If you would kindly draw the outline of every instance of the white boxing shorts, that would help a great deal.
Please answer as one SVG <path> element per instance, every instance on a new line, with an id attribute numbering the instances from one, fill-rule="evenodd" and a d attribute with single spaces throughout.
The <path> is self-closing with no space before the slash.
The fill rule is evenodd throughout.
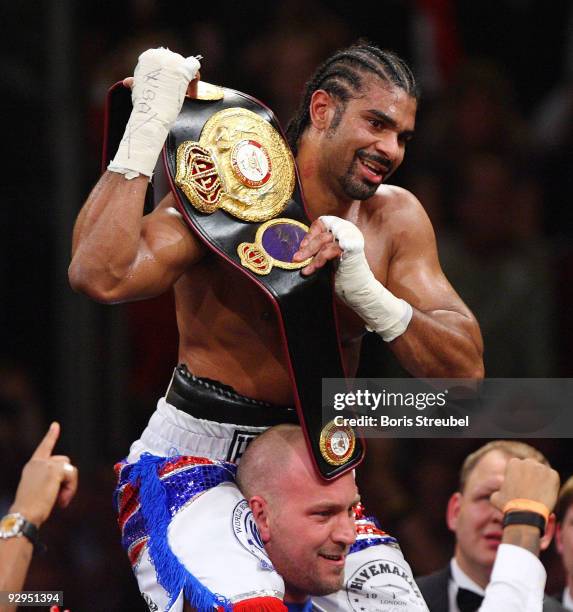
<path id="1" fill-rule="evenodd" d="M 236 465 L 224 459 L 267 427 L 243 427 L 197 419 L 173 407 L 162 398 L 141 437 L 132 446 L 127 460 L 116 465 L 118 481 L 115 497 L 122 537 L 122 543 L 128 554 L 143 597 L 152 611 L 182 612 L 185 598 L 199 612 L 211 612 L 215 609 L 242 611 L 283 611 L 284 582 L 273 567 L 260 540 L 250 509 L 234 482 Z"/>
<path id="2" fill-rule="evenodd" d="M 115 494 L 123 545 L 128 554 L 143 597 L 152 611 L 182 612 L 185 599 L 200 612 L 216 610 L 243 612 L 287 611 L 283 602 L 284 582 L 274 569 L 262 543 L 248 504 L 235 484 L 236 465 L 248 443 L 276 421 L 293 422 L 290 409 L 265 404 L 240 396 L 228 387 L 190 375 L 184 366 L 178 366 L 166 397 L 161 399 L 140 439 L 132 444 L 128 458 L 116 465 L 118 484 Z M 346 563 L 344 589 L 329 596 L 312 598 L 313 609 L 323 612 L 359 611 L 364 612 L 427 612 L 427 608 L 395 539 L 381 530 L 374 518 L 363 516 L 360 509 L 357 514 L 357 540 L 350 550 Z M 190 410 L 202 417 L 250 419 L 255 425 L 220 423 L 187 414 Z"/>

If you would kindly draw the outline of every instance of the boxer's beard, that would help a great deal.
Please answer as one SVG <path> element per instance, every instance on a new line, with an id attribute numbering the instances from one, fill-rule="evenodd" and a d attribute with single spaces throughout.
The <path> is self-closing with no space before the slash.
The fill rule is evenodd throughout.
<path id="1" fill-rule="evenodd" d="M 380 156 L 368 154 L 362 150 L 358 150 L 355 155 L 353 160 L 346 172 L 339 180 L 345 195 L 354 200 L 366 200 L 372 197 L 380 185 L 392 172 L 392 163 Z M 359 177 L 359 171 L 360 157 L 374 161 L 387 167 L 387 171 L 379 182 L 373 183 L 365 180 Z"/>

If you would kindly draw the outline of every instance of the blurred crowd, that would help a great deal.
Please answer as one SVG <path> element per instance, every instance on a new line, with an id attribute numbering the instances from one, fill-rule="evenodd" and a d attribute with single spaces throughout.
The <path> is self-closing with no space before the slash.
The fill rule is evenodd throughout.
<path id="1" fill-rule="evenodd" d="M 412 191 L 422 202 L 435 228 L 443 271 L 479 320 L 484 339 L 487 377 L 572 377 L 573 325 L 573 212 L 568 200 L 573 188 L 573 10 L 569 2 L 556 0 L 548 12 L 538 0 L 505 0 L 489 3 L 388 0 L 358 7 L 353 3 L 288 0 L 274 3 L 214 1 L 201 8 L 195 3 L 131 1 L 66 4 L 73 29 L 70 59 L 77 93 L 83 198 L 98 177 L 105 93 L 111 84 L 130 74 L 141 51 L 160 44 L 185 54 L 203 54 L 202 79 L 249 92 L 271 106 L 285 127 L 307 77 L 324 57 L 362 36 L 402 54 L 412 64 L 423 88 L 415 138 L 394 181 Z M 49 86 L 48 47 L 40 35 L 24 46 L 21 39 L 50 22 L 53 2 L 41 7 L 2 7 L 13 28 L 0 55 L 6 121 L 3 244 L 0 272 L 7 290 L 0 317 L 5 336 L 0 368 L 0 515 L 6 510 L 23 466 L 49 420 L 58 414 L 58 400 L 52 387 L 54 346 L 61 331 L 54 323 L 51 264 L 58 241 L 69 241 L 54 220 L 48 116 L 43 113 L 43 91 Z M 121 431 L 111 431 L 105 406 L 94 436 L 101 440 L 96 462 L 83 466 L 82 487 L 69 511 L 46 526 L 47 556 L 34 560 L 27 585 L 28 589 L 57 587 L 65 592 L 66 607 L 81 611 L 143 609 L 122 550 L 110 500 L 114 482 L 111 464 L 143 427 L 176 361 L 176 332 L 171 295 L 154 300 L 122 307 L 127 350 L 126 395 L 128 403 Z M 359 475 L 363 498 L 388 531 L 399 538 L 416 575 L 431 572 L 449 560 L 453 540 L 445 525 L 444 510 L 462 459 L 481 443 L 474 440 L 382 440 L 370 442 L 367 460 Z M 365 342 L 360 375 L 382 377 L 400 376 L 399 369 L 376 336 Z M 573 473 L 567 440 L 532 440 L 564 478 Z M 546 553 L 550 589 L 560 588 L 563 580 L 554 551 Z M 103 358 L 97 347 L 93 367 Z"/>

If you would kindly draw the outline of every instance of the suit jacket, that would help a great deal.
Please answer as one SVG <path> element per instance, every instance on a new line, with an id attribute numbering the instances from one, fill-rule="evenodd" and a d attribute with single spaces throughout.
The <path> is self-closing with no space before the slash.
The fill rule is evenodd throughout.
<path id="1" fill-rule="evenodd" d="M 426 602 L 430 612 L 449 612 L 448 587 L 450 576 L 450 567 L 448 563 L 446 567 L 432 574 L 417 578 L 416 581 Z M 555 599 L 546 595 L 543 604 L 543 612 L 566 612 L 565 608 Z"/>
<path id="2" fill-rule="evenodd" d="M 449 564 L 433 574 L 417 578 L 416 581 L 430 611 L 431 612 L 449 612 L 448 589 L 448 585 L 450 577 L 450 567 Z"/>
<path id="3" fill-rule="evenodd" d="M 562 604 L 564 595 L 563 590 L 560 591 L 552 595 L 552 598 L 556 600 L 560 603 Z"/>
<path id="4" fill-rule="evenodd" d="M 553 594 L 552 593 L 552 598 L 553 598 L 559 602 L 559 603 L 563 604 L 564 596 L 564 589 L 562 589 L 557 592 Z M 565 610 L 568 610 L 566 607 Z"/>

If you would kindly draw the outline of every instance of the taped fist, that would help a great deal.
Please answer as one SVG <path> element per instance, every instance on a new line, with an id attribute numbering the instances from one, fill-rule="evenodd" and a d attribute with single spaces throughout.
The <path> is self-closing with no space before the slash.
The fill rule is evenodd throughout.
<path id="1" fill-rule="evenodd" d="M 141 54 L 134 72 L 133 82 L 123 81 L 132 87 L 132 99 L 133 109 L 117 152 L 108 169 L 125 175 L 127 179 L 135 178 L 141 174 L 151 177 L 156 163 L 167 136 L 181 109 L 189 83 L 198 73 L 201 64 L 195 56 L 186 58 L 165 48 L 147 50 Z"/>
<path id="2" fill-rule="evenodd" d="M 335 276 L 335 288 L 337 296 L 361 317 L 368 329 L 377 333 L 386 341 L 390 342 L 405 332 L 413 314 L 411 305 L 395 296 L 376 279 L 369 266 L 364 251 L 364 239 L 361 231 L 352 222 L 333 216 L 322 216 L 313 223 L 307 236 L 301 243 L 301 248 L 295 257 L 299 261 L 312 256 L 313 260 L 302 272 L 308 275 L 323 266 L 328 260 L 339 258 L 338 265 Z"/>

